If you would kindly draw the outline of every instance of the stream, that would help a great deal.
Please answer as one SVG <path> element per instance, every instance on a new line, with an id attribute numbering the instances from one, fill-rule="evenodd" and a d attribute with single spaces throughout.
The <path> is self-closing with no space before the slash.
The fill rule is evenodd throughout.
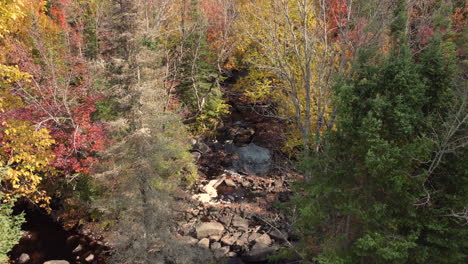
<path id="1" fill-rule="evenodd" d="M 105 263 L 101 253 L 107 249 L 102 242 L 93 239 L 87 236 L 80 234 L 78 229 L 65 230 L 62 223 L 56 221 L 42 209 L 27 202 L 18 202 L 14 209 L 16 214 L 23 212 L 26 220 L 22 227 L 25 232 L 18 245 L 13 248 L 9 255 L 14 264 L 42 264 L 47 261 L 54 260 L 64 260 L 72 264 L 86 263 L 101 264 Z"/>

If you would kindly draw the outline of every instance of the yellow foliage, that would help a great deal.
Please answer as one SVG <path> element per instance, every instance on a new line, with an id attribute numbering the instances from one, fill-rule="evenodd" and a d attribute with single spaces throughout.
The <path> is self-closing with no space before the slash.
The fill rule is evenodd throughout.
<path id="1" fill-rule="evenodd" d="M 11 120 L 2 124 L 4 128 L 2 132 L 0 151 L 0 173 L 2 185 L 2 191 L 5 195 L 4 199 L 8 200 L 14 197 L 26 197 L 37 203 L 48 204 L 50 197 L 47 197 L 44 191 L 37 190 L 44 176 L 55 174 L 55 170 L 50 164 L 54 157 L 51 151 L 51 146 L 54 142 L 46 129 L 35 130 L 31 123 L 26 121 Z"/>
<path id="2" fill-rule="evenodd" d="M 23 0 L 0 0 L 0 38 L 2 38 L 5 34 L 9 33 L 14 26 L 15 26 L 15 22 L 19 19 L 25 16 L 24 8 L 25 4 Z"/>
<path id="3" fill-rule="evenodd" d="M 313 144 L 313 138 L 327 129 L 326 123 L 330 121 L 332 111 L 330 78 L 338 63 L 336 56 L 339 53 L 335 44 L 326 40 L 327 35 L 323 33 L 326 28 L 326 24 L 318 18 L 323 16 L 318 1 L 278 0 L 259 0 L 254 2 L 245 0 L 240 3 L 239 12 L 240 16 L 237 30 L 239 39 L 236 54 L 242 61 L 244 67 L 248 69 L 248 75 L 240 80 L 236 87 L 241 88 L 247 97 L 256 102 L 270 100 L 276 101 L 281 115 L 295 120 L 294 125 L 290 131 L 292 138 L 286 143 L 285 150 L 291 153 L 297 146 Z"/>

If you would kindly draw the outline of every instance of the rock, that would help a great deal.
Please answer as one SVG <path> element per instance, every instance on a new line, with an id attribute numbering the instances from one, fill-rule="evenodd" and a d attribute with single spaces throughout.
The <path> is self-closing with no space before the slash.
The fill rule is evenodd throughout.
<path id="1" fill-rule="evenodd" d="M 264 234 L 255 239 L 256 244 L 263 244 L 268 246 L 271 245 L 272 241 L 269 235 L 268 234 Z"/>
<path id="2" fill-rule="evenodd" d="M 192 152 L 192 155 L 196 163 L 201 157 L 203 155 L 199 152 Z"/>
<path id="3" fill-rule="evenodd" d="M 237 215 L 233 217 L 232 221 L 232 225 L 235 227 L 236 227 L 241 230 L 246 231 L 248 230 L 249 224 L 248 220 L 245 219 Z"/>
<path id="4" fill-rule="evenodd" d="M 198 243 L 198 245 L 199 247 L 208 249 L 210 246 L 210 242 L 208 238 L 205 238 L 201 239 Z"/>
<path id="5" fill-rule="evenodd" d="M 214 250 L 222 248 L 221 247 L 221 243 L 217 242 L 215 242 L 211 244 L 211 249 Z"/>
<path id="6" fill-rule="evenodd" d="M 198 142 L 193 146 L 193 150 L 196 151 L 197 151 L 203 154 L 207 153 L 211 151 L 210 147 L 204 143 L 200 141 L 196 141 Z"/>
<path id="7" fill-rule="evenodd" d="M 18 259 L 18 263 L 20 264 L 24 264 L 28 262 L 30 260 L 30 256 L 28 254 L 24 253 L 22 253 Z"/>
<path id="8" fill-rule="evenodd" d="M 224 145 L 224 149 L 227 154 L 231 154 L 235 153 L 236 149 L 237 149 L 233 142 L 233 140 L 226 140 Z"/>
<path id="9" fill-rule="evenodd" d="M 234 187 L 236 187 L 236 183 L 231 179 L 225 179 L 224 182 L 227 186 Z"/>
<path id="10" fill-rule="evenodd" d="M 244 180 L 243 182 L 242 180 L 242 186 L 245 188 L 247 188 L 251 186 L 251 184 L 248 180 Z"/>
<path id="11" fill-rule="evenodd" d="M 214 198 L 218 196 L 216 188 L 210 185 L 207 185 L 203 187 L 203 191 L 207 193 L 210 197 Z"/>
<path id="12" fill-rule="evenodd" d="M 209 237 L 210 239 L 210 241 L 212 241 L 216 242 L 220 240 L 221 238 L 221 236 L 217 235 L 213 235 Z"/>
<path id="13" fill-rule="evenodd" d="M 236 257 L 237 255 L 237 253 L 235 252 L 229 252 L 227 255 L 227 256 L 233 258 L 231 257 Z"/>
<path id="14" fill-rule="evenodd" d="M 194 245 L 198 243 L 198 240 L 197 239 L 190 236 L 183 236 L 179 238 L 181 239 L 180 240 L 183 244 Z"/>
<path id="15" fill-rule="evenodd" d="M 244 260 L 250 262 L 262 262 L 267 260 L 269 256 L 273 255 L 277 250 L 278 248 L 274 246 L 269 247 L 262 244 L 255 244 L 250 251 L 243 255 Z"/>
<path id="16" fill-rule="evenodd" d="M 236 242 L 237 238 L 238 237 L 228 234 L 224 235 L 221 239 L 221 241 L 223 244 L 231 246 L 232 245 Z"/>
<path id="17" fill-rule="evenodd" d="M 226 247 L 222 247 L 215 250 L 215 255 L 218 257 L 222 257 L 228 254 L 230 250 L 230 247 L 228 246 L 224 246 Z"/>
<path id="18" fill-rule="evenodd" d="M 263 148 L 252 143 L 244 147 L 241 147 L 235 150 L 235 153 L 238 155 L 239 159 L 233 162 L 234 167 L 239 171 L 244 171 L 248 173 L 259 174 L 264 174 L 268 172 L 271 168 L 272 162 L 272 155 L 269 149 Z"/>
<path id="19" fill-rule="evenodd" d="M 211 200 L 211 198 L 209 194 L 205 193 L 201 194 L 197 194 L 192 196 L 192 199 L 197 200 L 203 203 L 209 203 Z"/>
<path id="20" fill-rule="evenodd" d="M 92 262 L 94 260 L 94 256 L 95 255 L 92 254 L 88 255 L 85 259 L 86 262 Z"/>
<path id="21" fill-rule="evenodd" d="M 219 220 L 228 227 L 231 225 L 232 217 L 231 215 L 225 215 L 221 217 L 220 216 Z"/>
<path id="22" fill-rule="evenodd" d="M 68 261 L 64 260 L 50 260 L 43 263 L 44 264 L 71 264 Z"/>
<path id="23" fill-rule="evenodd" d="M 222 234 L 224 231 L 224 226 L 221 224 L 217 222 L 205 222 L 207 223 L 203 223 L 196 227 L 197 238 L 201 238 L 208 237 L 212 235 L 222 235 Z"/>
<path id="24" fill-rule="evenodd" d="M 83 250 L 83 246 L 80 244 L 71 252 L 74 254 L 76 254 Z"/>
<path id="25" fill-rule="evenodd" d="M 253 233 L 251 233 L 248 239 L 249 242 L 255 241 L 259 236 L 260 238 L 260 234 L 255 232 Z"/>
<path id="26" fill-rule="evenodd" d="M 270 232 L 270 236 L 279 241 L 284 241 L 288 239 L 287 234 L 288 233 L 277 231 L 279 230 L 274 230 Z"/>
<path id="27" fill-rule="evenodd" d="M 245 234 L 242 234 L 236 242 L 237 245 L 242 246 L 246 245 L 250 242 L 248 240 L 249 234 L 247 233 L 243 233 Z"/>

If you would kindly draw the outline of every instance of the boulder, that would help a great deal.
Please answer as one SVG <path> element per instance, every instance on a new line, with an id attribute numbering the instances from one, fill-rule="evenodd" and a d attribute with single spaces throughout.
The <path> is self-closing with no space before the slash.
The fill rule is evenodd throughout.
<path id="1" fill-rule="evenodd" d="M 205 222 L 207 223 L 203 223 L 196 227 L 197 238 L 201 239 L 202 238 L 208 237 L 214 235 L 222 235 L 222 234 L 224 231 L 224 226 L 221 224 L 217 222 Z"/>
<path id="2" fill-rule="evenodd" d="M 237 170 L 249 173 L 258 174 L 262 175 L 270 171 L 272 164 L 272 155 L 270 150 L 256 145 L 252 143 L 246 146 L 238 148 L 235 151 L 239 158 L 232 163 Z"/>

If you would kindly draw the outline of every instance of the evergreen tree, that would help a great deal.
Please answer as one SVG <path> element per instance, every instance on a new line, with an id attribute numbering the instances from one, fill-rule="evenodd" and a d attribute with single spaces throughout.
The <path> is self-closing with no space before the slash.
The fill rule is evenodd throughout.
<path id="1" fill-rule="evenodd" d="M 323 153 L 312 153 L 304 160 L 303 167 L 311 176 L 295 200 L 299 208 L 298 232 L 303 235 L 305 250 L 319 263 L 379 263 L 463 263 L 467 257 L 467 232 L 454 211 L 462 211 L 467 203 L 466 155 L 466 149 L 461 148 L 446 155 L 442 154 L 439 142 L 432 136 L 433 132 L 444 134 L 444 128 L 453 117 L 450 105 L 455 104 L 453 79 L 454 75 L 453 54 L 449 44 L 445 44 L 436 36 L 422 56 L 420 65 L 415 63 L 405 38 L 405 10 L 400 3 L 392 30 L 393 39 L 391 51 L 383 62 L 374 62 L 372 51 L 363 52 L 355 67 L 355 74 L 351 79 L 342 81 L 335 89 L 337 117 L 336 130 L 329 132 Z M 320 248 L 320 254 L 315 259 L 314 251 L 310 248 Z M 434 166 L 436 160 L 440 161 Z"/>

